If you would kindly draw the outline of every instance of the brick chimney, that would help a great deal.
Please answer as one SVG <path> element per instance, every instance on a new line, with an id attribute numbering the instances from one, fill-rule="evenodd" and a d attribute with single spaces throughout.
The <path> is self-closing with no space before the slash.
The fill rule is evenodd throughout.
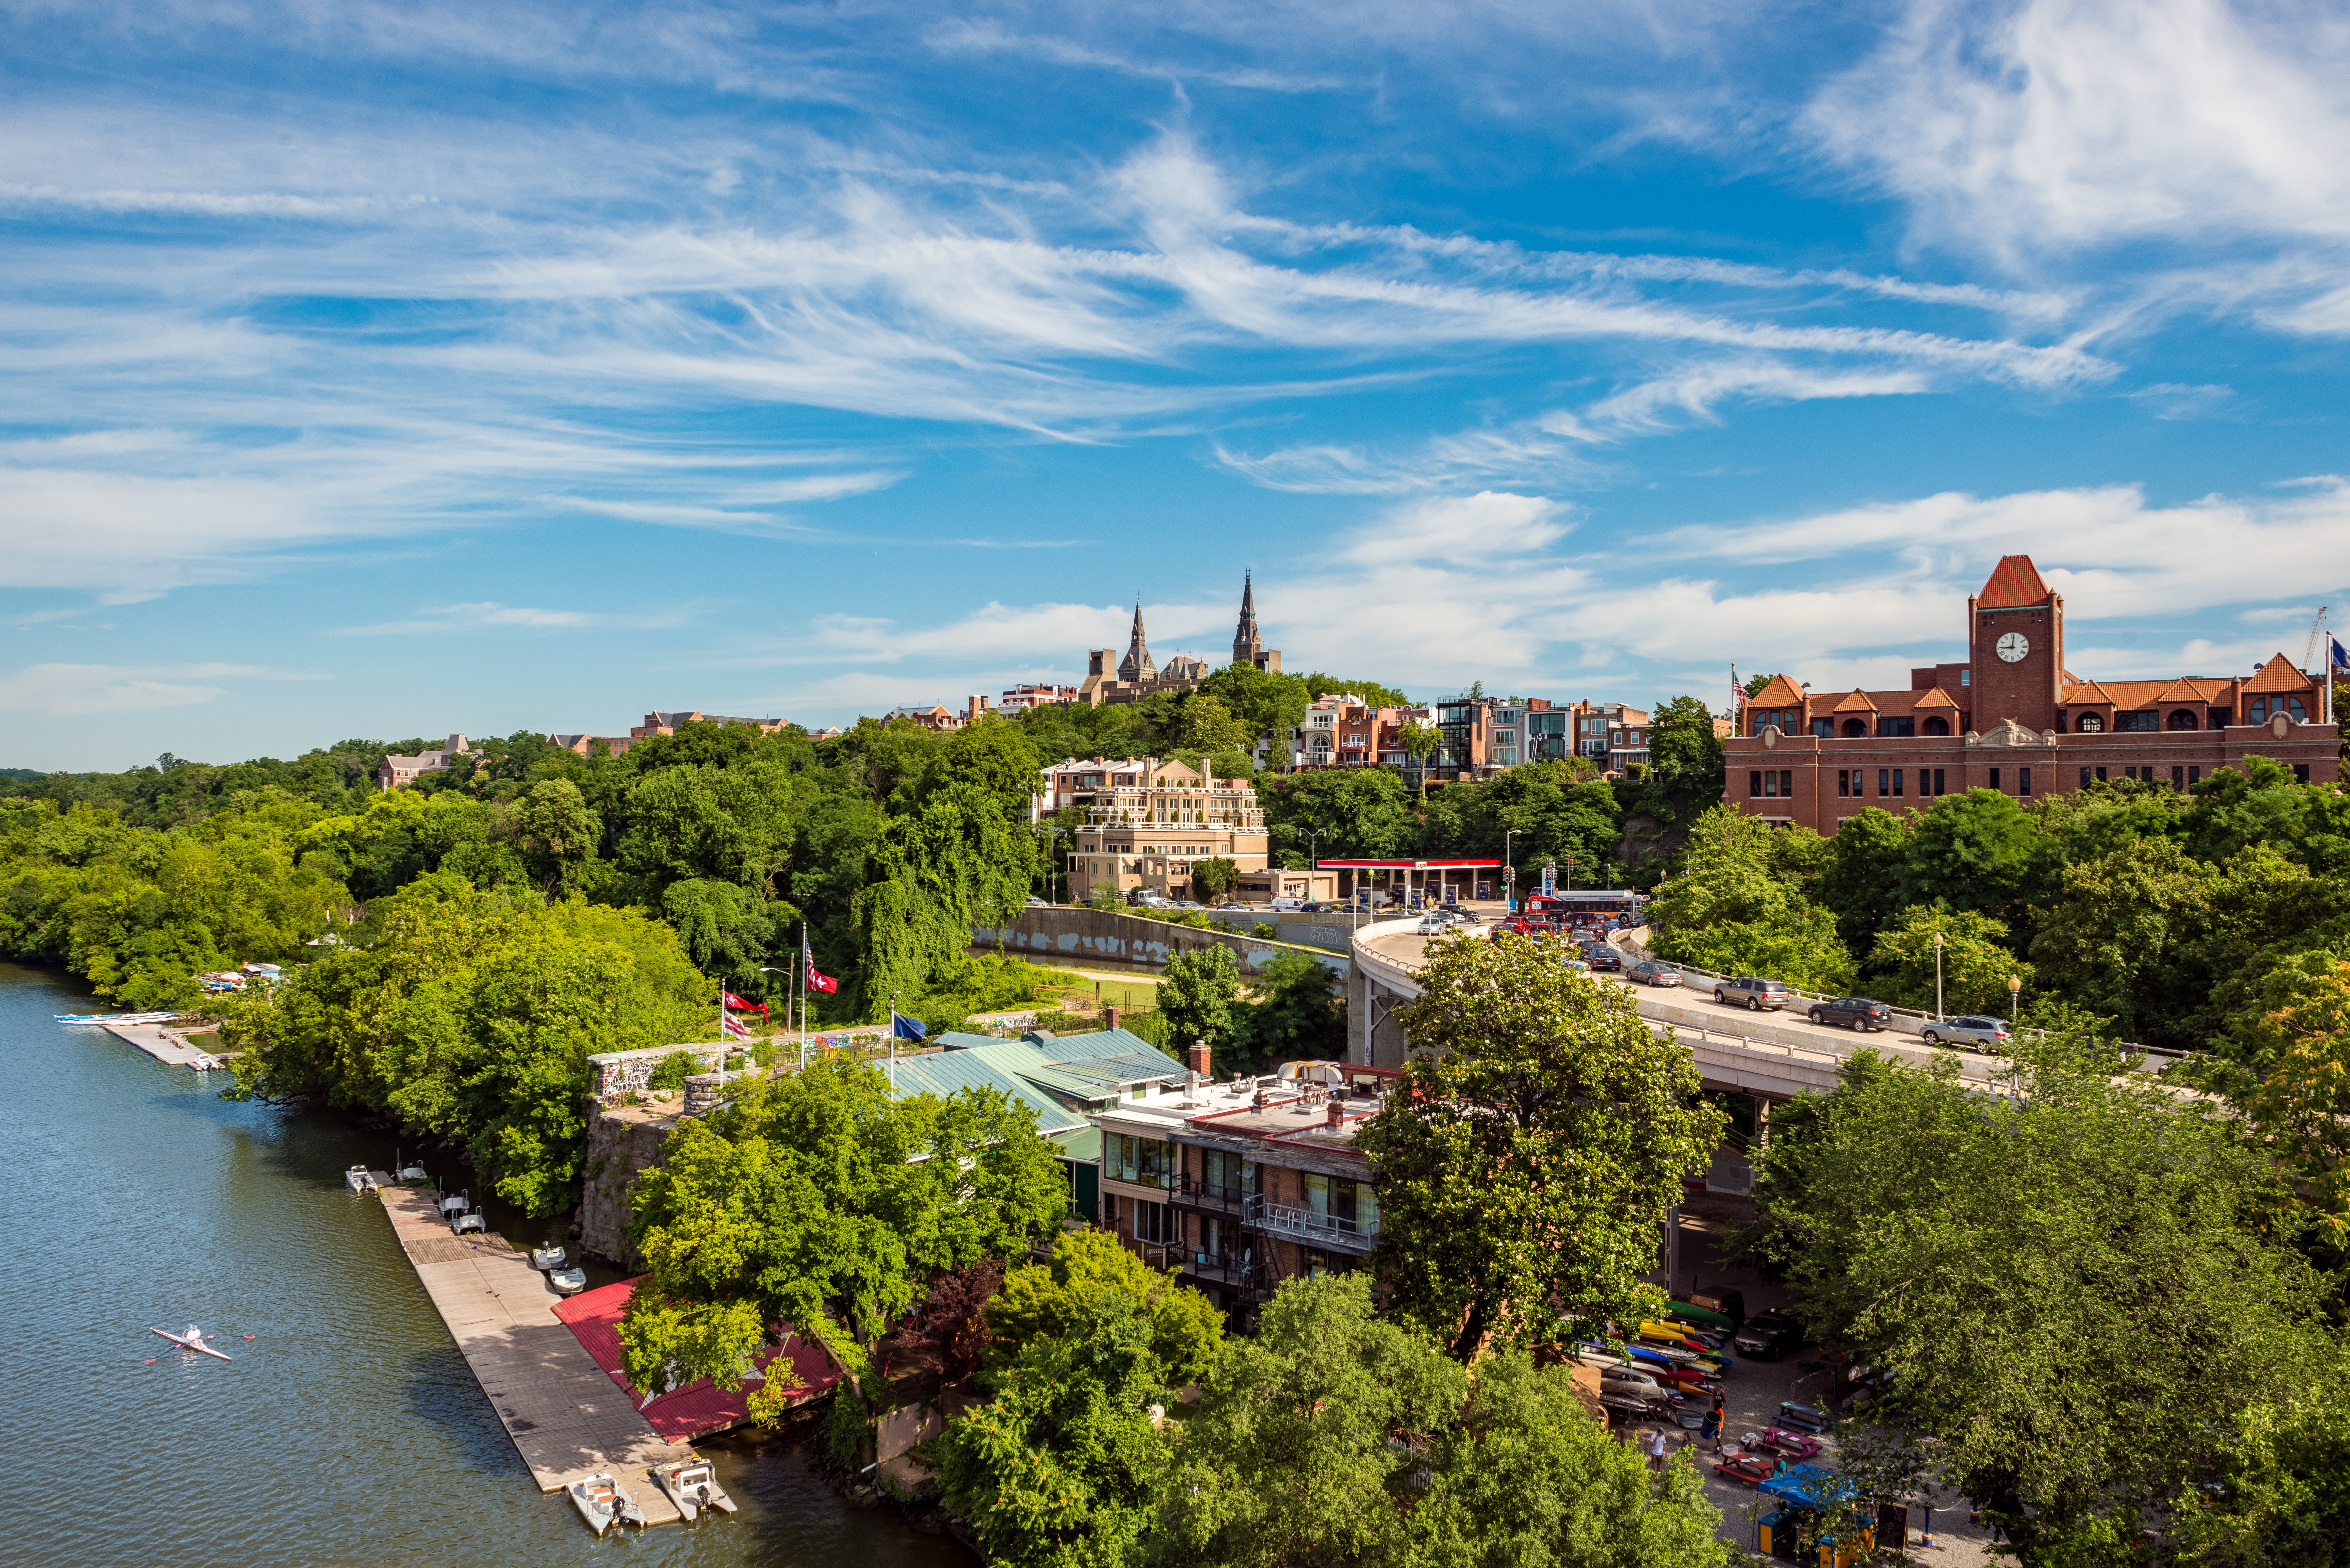
<path id="1" fill-rule="evenodd" d="M 1105 1030 L 1115 1030 L 1120 1027 L 1120 1008 L 1114 1004 L 1106 1004 L 1103 1010 Z"/>
<path id="2" fill-rule="evenodd" d="M 1203 1040 L 1196 1038 L 1186 1054 L 1186 1067 L 1202 1082 L 1211 1081 L 1211 1046 Z"/>
<path id="3" fill-rule="evenodd" d="M 1327 1103 L 1326 1124 L 1330 1128 L 1337 1128 L 1342 1125 L 1344 1118 L 1344 1111 L 1343 1101 L 1334 1094 Z"/>

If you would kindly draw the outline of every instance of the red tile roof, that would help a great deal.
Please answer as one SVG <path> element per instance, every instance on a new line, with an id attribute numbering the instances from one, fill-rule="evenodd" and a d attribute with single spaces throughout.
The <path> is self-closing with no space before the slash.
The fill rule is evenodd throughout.
<path id="1" fill-rule="evenodd" d="M 2095 680 L 2062 688 L 2058 701 L 2064 705 L 2095 704 L 2115 705 L 2115 699 Z"/>
<path id="2" fill-rule="evenodd" d="M 1875 711 L 1876 705 L 1861 689 L 1856 689 L 1850 694 L 1836 703 L 1831 712 Z"/>
<path id="3" fill-rule="evenodd" d="M 2280 651 L 2253 677 L 2244 684 L 2242 691 L 2247 695 L 2276 691 L 2300 691 L 2311 687 L 2312 681 L 2292 663 L 2285 654 Z"/>
<path id="4" fill-rule="evenodd" d="M 1979 606 L 1988 607 L 2019 607 L 2043 603 L 2052 595 L 2028 555 L 2002 556 L 1978 597 Z"/>
<path id="5" fill-rule="evenodd" d="M 1936 686 L 1918 693 L 1915 707 L 1919 710 L 1930 708 L 1958 710 L 1959 704 L 1944 691 Z"/>
<path id="6" fill-rule="evenodd" d="M 1761 691 L 1749 699 L 1750 704 L 1768 708 L 1800 706 L 1804 701 L 1805 694 L 1798 684 L 1783 673 L 1775 676 Z"/>

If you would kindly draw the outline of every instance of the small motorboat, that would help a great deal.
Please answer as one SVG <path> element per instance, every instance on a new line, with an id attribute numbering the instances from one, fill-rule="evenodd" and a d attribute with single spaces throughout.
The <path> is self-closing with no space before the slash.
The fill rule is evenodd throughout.
<path id="1" fill-rule="evenodd" d="M 587 1280 L 584 1271 L 576 1265 L 548 1271 L 546 1277 L 550 1286 L 560 1294 L 567 1296 L 578 1293 L 587 1287 Z"/>
<path id="2" fill-rule="evenodd" d="M 430 1181 L 421 1165 L 402 1161 L 400 1151 L 396 1150 L 393 1165 L 396 1179 L 403 1184 L 424 1183 Z"/>
<path id="3" fill-rule="evenodd" d="M 471 1232 L 486 1232 L 486 1224 L 484 1217 L 477 1211 L 468 1211 L 456 1214 L 452 1221 L 453 1234 L 462 1235 Z"/>
<path id="4" fill-rule="evenodd" d="M 347 1168 L 346 1177 L 347 1183 L 355 1193 L 361 1193 L 374 1189 L 377 1185 L 373 1175 L 364 1164 L 357 1164 Z"/>
<path id="5" fill-rule="evenodd" d="M 471 1208 L 469 1192 L 458 1195 L 444 1195 L 440 1198 L 438 1206 L 444 1218 L 466 1211 Z"/>
<path id="6" fill-rule="evenodd" d="M 625 1520 L 643 1526 L 643 1512 L 614 1475 L 601 1472 L 590 1474 L 572 1482 L 567 1490 L 577 1509 L 598 1536 L 616 1522 Z"/>
<path id="7" fill-rule="evenodd" d="M 563 1268 L 567 1260 L 567 1250 L 560 1243 L 534 1247 L 530 1254 L 531 1267 L 543 1272 Z"/>
<path id="8" fill-rule="evenodd" d="M 733 1514 L 737 1505 L 718 1483 L 712 1462 L 695 1455 L 686 1459 L 656 1466 L 651 1473 L 689 1522 L 702 1511 L 714 1508 Z"/>

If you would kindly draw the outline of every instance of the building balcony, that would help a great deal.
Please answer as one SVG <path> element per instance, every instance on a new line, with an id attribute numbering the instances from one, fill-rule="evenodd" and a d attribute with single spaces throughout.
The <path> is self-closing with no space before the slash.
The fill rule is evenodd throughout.
<path id="1" fill-rule="evenodd" d="M 1232 1255 L 1193 1252 L 1176 1263 L 1190 1280 L 1217 1285 L 1232 1292 L 1244 1301 L 1261 1303 L 1270 1299 L 1275 1282 L 1265 1261 Z"/>
<path id="2" fill-rule="evenodd" d="M 1376 1221 L 1366 1227 L 1354 1220 L 1271 1202 L 1260 1195 L 1250 1198 L 1244 1223 L 1253 1228 L 1304 1243 L 1326 1248 L 1336 1248 L 1359 1253 L 1367 1252 L 1378 1238 L 1380 1229 Z"/>
<path id="3" fill-rule="evenodd" d="M 1247 1197 L 1238 1189 L 1209 1184 L 1185 1174 L 1171 1192 L 1170 1200 L 1176 1207 L 1204 1213 L 1238 1217 L 1243 1214 L 1248 1201 Z"/>

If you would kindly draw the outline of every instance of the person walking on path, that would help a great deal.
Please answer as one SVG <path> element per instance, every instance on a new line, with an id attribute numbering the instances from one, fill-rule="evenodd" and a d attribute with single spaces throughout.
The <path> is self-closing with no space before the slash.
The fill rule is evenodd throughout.
<path id="1" fill-rule="evenodd" d="M 1718 1451 L 1720 1446 L 1720 1438 L 1724 1427 L 1726 1408 L 1724 1398 L 1717 1393 L 1713 1405 L 1706 1416 L 1700 1434 L 1701 1440 L 1712 1444 Z"/>
<path id="2" fill-rule="evenodd" d="M 1651 1470 L 1662 1471 L 1666 1467 L 1667 1438 L 1661 1428 L 1652 1431 L 1647 1442 L 1646 1449 Z"/>

